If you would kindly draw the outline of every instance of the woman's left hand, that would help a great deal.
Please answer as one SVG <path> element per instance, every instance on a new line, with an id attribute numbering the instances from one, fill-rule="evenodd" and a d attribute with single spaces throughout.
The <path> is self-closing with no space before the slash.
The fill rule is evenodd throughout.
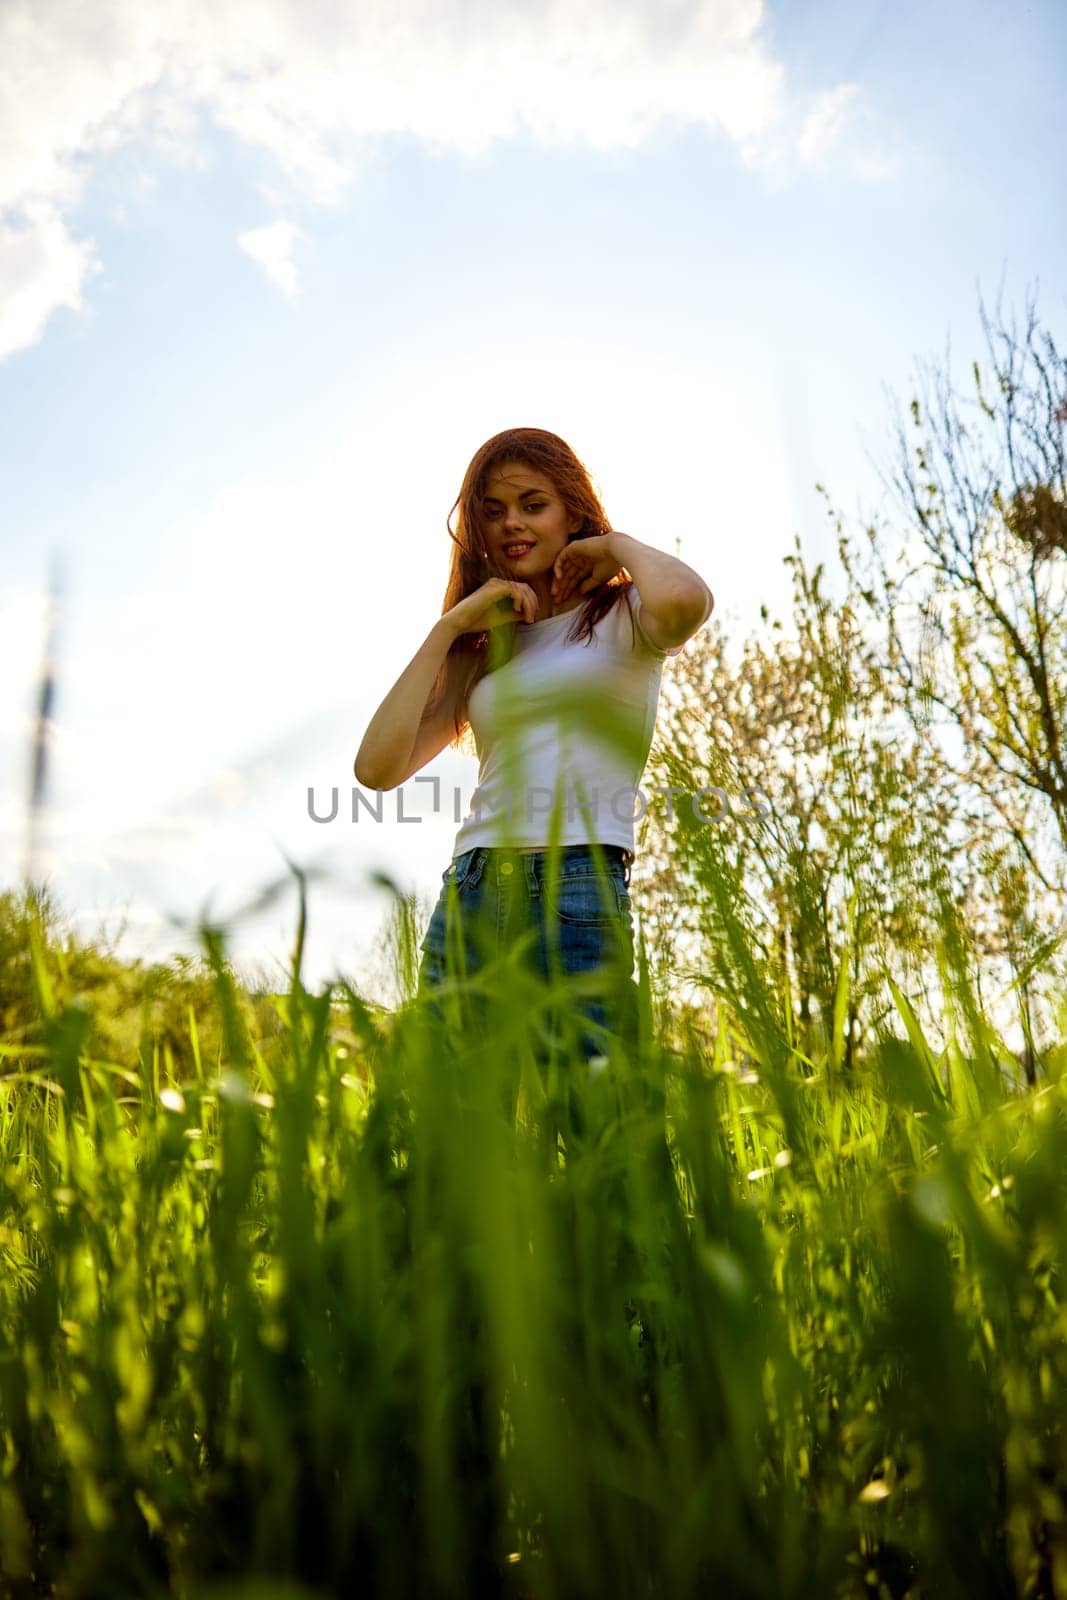
<path id="1" fill-rule="evenodd" d="M 587 595 L 624 569 L 621 561 L 610 552 L 611 533 L 573 540 L 560 552 L 553 566 L 552 600 L 555 604 L 565 600 L 577 589 L 579 593 Z"/>

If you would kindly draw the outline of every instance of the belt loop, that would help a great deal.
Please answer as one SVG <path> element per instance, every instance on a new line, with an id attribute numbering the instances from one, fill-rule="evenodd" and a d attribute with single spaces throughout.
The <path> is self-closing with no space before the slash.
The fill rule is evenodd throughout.
<path id="1" fill-rule="evenodd" d="M 487 859 L 485 847 L 474 847 L 471 853 L 471 857 L 463 883 L 462 887 L 476 889 Z"/>
<path id="2" fill-rule="evenodd" d="M 541 875 L 537 870 L 537 862 L 541 861 L 541 855 L 534 850 L 525 851 L 523 853 L 523 871 L 526 875 L 526 893 L 532 899 L 541 892 Z"/>

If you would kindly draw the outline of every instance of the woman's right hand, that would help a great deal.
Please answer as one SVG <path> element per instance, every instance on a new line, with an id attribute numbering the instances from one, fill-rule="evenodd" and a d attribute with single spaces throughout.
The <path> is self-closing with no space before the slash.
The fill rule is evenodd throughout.
<path id="1" fill-rule="evenodd" d="M 458 633 L 479 632 L 510 622 L 524 621 L 533 623 L 538 605 L 537 597 L 529 584 L 496 577 L 491 577 L 480 587 L 455 605 L 444 615 L 456 628 Z"/>

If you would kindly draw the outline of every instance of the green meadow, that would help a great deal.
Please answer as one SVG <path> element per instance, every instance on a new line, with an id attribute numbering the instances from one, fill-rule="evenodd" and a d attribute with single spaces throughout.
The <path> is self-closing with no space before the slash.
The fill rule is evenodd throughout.
<path id="1" fill-rule="evenodd" d="M 488 1037 L 466 1037 L 406 1006 L 377 1012 L 345 985 L 251 996 L 233 980 L 218 935 L 206 929 L 204 961 L 180 974 L 123 972 L 50 935 L 38 904 L 6 900 L 4 919 L 6 1030 L 3 1065 L 0 1561 L 7 1595 L 664 1595 L 799 1596 L 1064 1594 L 1067 1577 L 1063 1400 L 1067 1345 L 1061 1285 L 1067 1179 L 1067 1048 L 1049 1049 L 1033 1088 L 1007 1082 L 1009 1055 L 959 974 L 936 1042 L 889 976 L 895 1016 L 846 1071 L 839 1040 L 811 1056 L 754 968 L 709 1035 L 690 1022 L 668 1043 L 643 969 L 640 1053 L 581 1075 L 566 1053 L 540 1067 L 529 1047 L 539 1005 L 516 1007 L 514 974 Z M 518 1119 L 510 1126 L 499 1108 L 498 1077 L 509 1062 L 523 1070 Z"/>

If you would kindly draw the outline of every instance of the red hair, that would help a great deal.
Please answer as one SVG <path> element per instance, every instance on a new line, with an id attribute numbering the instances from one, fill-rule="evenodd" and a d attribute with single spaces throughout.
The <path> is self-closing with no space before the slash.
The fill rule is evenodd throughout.
<path id="1" fill-rule="evenodd" d="M 490 471 L 505 464 L 521 464 L 544 475 L 554 486 L 569 514 L 581 519 L 579 528 L 567 542 L 611 532 L 610 523 L 586 468 L 562 438 L 538 428 L 512 428 L 493 436 L 473 455 L 446 523 L 452 546 L 449 574 L 442 606 L 442 616 L 493 576 L 509 576 L 493 555 L 482 504 Z M 432 688 L 424 715 L 437 708 L 446 692 L 450 674 L 455 673 L 459 682 L 455 719 L 455 745 L 469 723 L 468 707 L 471 693 L 482 677 L 511 656 L 518 621 L 460 635 L 454 640 Z M 566 635 L 569 640 L 591 639 L 594 626 L 620 599 L 632 580 L 618 574 L 591 592 L 583 606 L 575 609 L 576 621 Z M 451 522 L 457 513 L 455 530 Z"/>

